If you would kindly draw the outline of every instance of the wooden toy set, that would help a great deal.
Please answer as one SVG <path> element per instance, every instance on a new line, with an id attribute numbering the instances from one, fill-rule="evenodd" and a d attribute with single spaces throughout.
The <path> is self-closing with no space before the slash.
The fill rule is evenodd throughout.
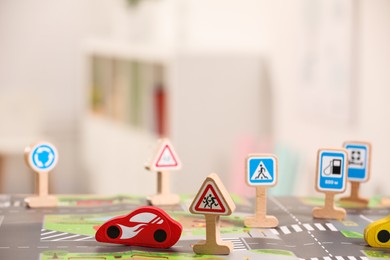
<path id="1" fill-rule="evenodd" d="M 145 168 L 157 173 L 157 193 L 147 198 L 148 203 L 154 206 L 144 206 L 134 210 L 129 214 L 111 218 L 97 228 L 95 237 L 98 242 L 155 248 L 171 248 L 179 241 L 183 231 L 181 223 L 174 219 L 160 207 L 174 206 L 180 203 L 180 196 L 170 193 L 169 184 L 170 171 L 181 169 L 181 163 L 172 145 L 168 139 L 161 139 L 158 143 L 156 150 Z M 344 142 L 343 148 L 325 149 L 318 149 L 315 186 L 317 191 L 325 194 L 325 205 L 321 207 L 313 207 L 312 212 L 313 219 L 336 220 L 344 220 L 347 215 L 346 209 L 335 207 L 335 195 L 342 193 L 346 190 L 347 180 L 351 182 L 351 196 L 341 198 L 339 202 L 359 205 L 366 208 L 369 201 L 359 195 L 360 184 L 368 181 L 370 177 L 371 155 L 371 146 L 368 142 Z M 221 239 L 221 216 L 229 216 L 235 211 L 236 205 L 216 173 L 212 173 L 204 181 L 189 208 L 189 212 L 196 215 L 204 215 L 205 231 L 205 240 L 199 242 L 192 245 L 193 250 L 196 254 L 205 255 L 229 255 L 233 249 L 233 242 Z M 256 189 L 254 216 L 243 216 L 243 226 L 255 230 L 275 230 L 280 224 L 277 216 L 267 215 L 267 189 L 278 184 L 278 158 L 272 154 L 249 154 L 245 161 L 245 180 L 247 185 Z M 48 180 L 49 172 L 57 165 L 58 155 L 56 148 L 52 144 L 45 142 L 40 142 L 27 148 L 25 152 L 25 158 L 29 167 L 36 173 L 36 196 L 26 198 L 25 202 L 29 208 L 55 207 L 59 204 L 56 196 L 50 196 L 48 190 Z M 390 216 L 371 223 L 364 230 L 364 238 L 371 247 L 390 247 Z M 306 226 L 299 221 L 291 227 L 298 232 L 302 231 L 301 225 Z M 286 226 L 282 226 L 280 230 L 286 230 Z M 282 208 L 288 215 L 288 209 Z"/>

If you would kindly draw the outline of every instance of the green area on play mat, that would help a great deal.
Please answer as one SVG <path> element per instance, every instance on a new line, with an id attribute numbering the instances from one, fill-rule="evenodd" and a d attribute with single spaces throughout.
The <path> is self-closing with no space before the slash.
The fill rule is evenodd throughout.
<path id="1" fill-rule="evenodd" d="M 285 250 L 271 249 L 258 249 L 254 250 L 249 250 L 252 252 L 260 254 L 267 254 L 278 255 L 291 256 L 295 256 L 295 254 L 293 252 Z"/>
<path id="2" fill-rule="evenodd" d="M 51 230 L 73 234 L 90 236 L 94 236 L 97 230 L 103 223 L 112 218 L 118 216 L 126 215 L 130 213 L 130 211 L 118 211 L 116 212 L 88 214 L 76 214 L 72 215 L 66 214 L 51 214 L 45 216 L 44 221 L 43 228 L 47 230 Z M 167 211 L 168 214 L 174 219 L 183 224 L 183 232 L 182 236 L 190 236 L 205 235 L 205 219 L 203 215 L 194 215 L 187 212 L 175 211 Z M 228 216 L 224 217 L 221 217 L 221 229 L 220 227 L 221 234 L 242 234 L 248 232 L 248 228 L 244 228 L 243 221 L 243 217 L 235 216 Z"/>
<path id="3" fill-rule="evenodd" d="M 390 258 L 390 252 L 381 251 L 367 250 L 363 250 L 363 251 L 366 255 L 367 257 L 378 258 L 386 258 L 386 259 Z"/>
<path id="4" fill-rule="evenodd" d="M 355 231 L 342 230 L 340 231 L 345 237 L 350 238 L 357 238 L 362 239 L 364 238 L 363 234 L 360 233 Z"/>
<path id="5" fill-rule="evenodd" d="M 187 253 L 165 252 L 151 252 L 139 251 L 133 250 L 135 251 L 119 252 L 97 253 L 71 253 L 64 251 L 46 251 L 42 253 L 40 258 L 41 260 L 64 259 L 72 259 L 95 260 L 102 259 L 107 260 L 130 259 L 136 258 L 155 259 L 203 259 L 214 259 L 212 260 L 224 259 L 217 256 L 203 255 L 197 255 L 193 253 Z"/>

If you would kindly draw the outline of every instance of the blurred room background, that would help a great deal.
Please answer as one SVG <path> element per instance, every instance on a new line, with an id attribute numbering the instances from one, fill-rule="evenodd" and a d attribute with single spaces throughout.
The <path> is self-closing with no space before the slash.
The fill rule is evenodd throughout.
<path id="1" fill-rule="evenodd" d="M 246 195 L 254 193 L 244 182 L 244 158 L 249 153 L 276 153 L 279 158 L 279 185 L 271 190 L 276 195 L 313 195 L 317 148 L 340 147 L 345 140 L 369 141 L 373 144 L 371 180 L 361 187 L 363 195 L 386 194 L 390 141 L 390 28 L 390 0 L 88 0 L 2 0 L 0 7 L 0 193 L 31 193 L 34 189 L 34 175 L 23 162 L 23 149 L 36 140 L 46 139 L 57 146 L 60 158 L 58 166 L 50 176 L 52 193 L 150 194 L 156 191 L 156 175 L 143 168 L 159 136 L 169 136 L 183 164 L 183 169 L 172 174 L 172 191 L 180 193 L 195 193 L 205 177 L 212 172 L 218 173 L 230 191 Z"/>

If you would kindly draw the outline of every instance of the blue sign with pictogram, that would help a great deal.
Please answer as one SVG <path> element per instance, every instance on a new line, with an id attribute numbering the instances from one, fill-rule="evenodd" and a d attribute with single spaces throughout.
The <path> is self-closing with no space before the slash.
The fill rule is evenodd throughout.
<path id="1" fill-rule="evenodd" d="M 346 189 L 346 184 L 347 160 L 348 158 L 347 151 L 343 150 L 333 150 L 331 149 L 327 150 L 319 150 L 318 154 L 317 175 L 317 189 L 320 191 L 325 191 L 342 192 Z"/>
<path id="2" fill-rule="evenodd" d="M 367 143 L 350 143 L 348 142 L 343 144 L 348 153 L 348 179 L 352 181 L 364 182 L 368 180 L 369 176 L 369 167 L 370 145 Z"/>
<path id="3" fill-rule="evenodd" d="M 48 143 L 39 143 L 32 148 L 31 151 L 28 156 L 28 161 L 33 170 L 37 172 L 47 172 L 51 170 L 56 166 L 58 159 L 57 151 L 56 149 L 52 144 Z"/>
<path id="4" fill-rule="evenodd" d="M 251 155 L 247 157 L 246 167 L 247 183 L 251 186 L 272 186 L 276 184 L 277 180 L 277 160 L 276 156 L 272 155 Z"/>

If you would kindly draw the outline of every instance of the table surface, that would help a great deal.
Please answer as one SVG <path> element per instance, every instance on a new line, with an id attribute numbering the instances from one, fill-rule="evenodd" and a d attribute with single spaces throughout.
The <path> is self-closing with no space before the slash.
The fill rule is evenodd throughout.
<path id="1" fill-rule="evenodd" d="M 221 217 L 222 222 L 221 233 L 222 239 L 232 241 L 234 246 L 233 252 L 227 256 L 200 256 L 193 253 L 191 246 L 205 237 L 205 223 L 203 215 L 192 215 L 187 211 L 193 196 L 181 196 L 181 204 L 164 208 L 169 214 L 183 225 L 183 233 L 177 244 L 169 249 L 156 249 L 100 243 L 95 241 L 94 235 L 99 225 L 114 216 L 127 214 L 146 203 L 145 197 L 124 195 L 112 196 L 59 196 L 60 206 L 56 208 L 38 209 L 30 209 L 25 207 L 22 197 L 4 195 L 0 195 L 0 259 L 105 259 L 190 259 L 194 258 L 209 259 L 275 259 L 354 259 L 390 258 L 390 249 L 370 248 L 363 239 L 363 230 L 368 223 L 390 214 L 390 208 L 383 205 L 380 197 L 372 198 L 369 207 L 361 208 L 346 204 L 341 205 L 347 210 L 347 218 L 343 221 L 313 219 L 311 213 L 313 206 L 323 205 L 323 198 L 272 197 L 268 199 L 268 214 L 276 216 L 279 220 L 279 226 L 275 228 L 243 228 L 243 218 L 253 214 L 254 206 L 250 200 L 232 195 L 237 207 L 232 216 Z"/>

